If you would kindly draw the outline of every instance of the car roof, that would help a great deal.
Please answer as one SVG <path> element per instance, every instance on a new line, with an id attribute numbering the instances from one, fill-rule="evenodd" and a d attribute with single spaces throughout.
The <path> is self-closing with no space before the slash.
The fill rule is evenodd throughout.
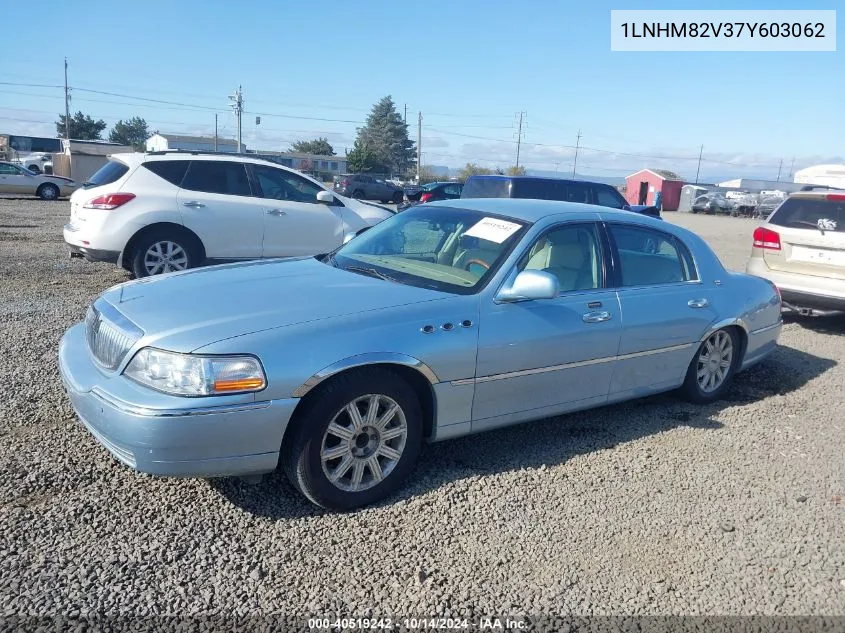
<path id="1" fill-rule="evenodd" d="M 567 213 L 585 212 L 598 213 L 607 218 L 638 219 L 654 219 L 627 211 L 582 203 L 522 198 L 462 198 L 453 200 L 427 203 L 429 205 L 464 209 L 505 216 L 531 223 L 537 222 L 549 216 Z M 662 225 L 662 221 L 654 220 L 658 222 Z"/>
<path id="2" fill-rule="evenodd" d="M 472 175 L 467 179 L 496 179 L 511 180 L 534 181 L 552 182 L 575 183 L 587 183 L 593 185 L 599 185 L 614 188 L 611 184 L 581 179 L 574 179 L 560 178 L 548 176 L 518 175 L 496 174 L 479 174 Z"/>

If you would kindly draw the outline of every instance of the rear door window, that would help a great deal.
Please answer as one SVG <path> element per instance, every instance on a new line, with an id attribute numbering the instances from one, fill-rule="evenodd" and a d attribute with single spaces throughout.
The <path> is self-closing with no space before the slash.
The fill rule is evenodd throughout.
<path id="1" fill-rule="evenodd" d="M 192 160 L 182 183 L 182 189 L 218 194 L 240 196 L 248 196 L 252 195 L 244 163 L 225 161 L 206 161 Z"/>
<path id="2" fill-rule="evenodd" d="M 84 185 L 86 188 L 106 185 L 114 183 L 128 172 L 128 166 L 120 161 L 110 160 L 92 175 Z"/>
<path id="3" fill-rule="evenodd" d="M 611 224 L 609 228 L 619 256 L 618 260 L 621 274 L 621 285 L 625 287 L 673 283 L 696 280 L 697 276 L 692 258 L 688 249 L 677 240 L 674 236 L 639 226 Z"/>
<path id="4" fill-rule="evenodd" d="M 190 161 L 176 160 L 178 161 L 149 161 L 143 164 L 145 168 L 172 184 L 179 187 L 186 173 Z"/>
<path id="5" fill-rule="evenodd" d="M 804 198 L 796 197 L 787 199 L 767 221 L 772 224 L 790 228 L 799 228 L 845 232 L 845 194 L 839 195 L 833 193 L 834 199 L 820 198 Z"/>
<path id="6" fill-rule="evenodd" d="M 470 177 L 466 182 L 461 193 L 461 198 L 507 198 L 511 196 L 511 181 L 506 178 L 496 178 Z"/>
<path id="7" fill-rule="evenodd" d="M 579 183 L 569 183 L 565 181 L 549 179 L 548 180 L 538 179 L 518 179 L 514 181 L 512 191 L 512 197 L 519 198 L 565 201 L 582 201 L 578 199 L 570 200 L 570 185 Z M 579 192 L 573 192 L 574 198 L 586 197 L 587 193 L 586 188 L 582 188 Z"/>

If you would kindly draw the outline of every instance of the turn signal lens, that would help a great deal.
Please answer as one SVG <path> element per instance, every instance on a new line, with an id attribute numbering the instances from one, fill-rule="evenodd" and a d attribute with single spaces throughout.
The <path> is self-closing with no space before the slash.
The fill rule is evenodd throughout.
<path id="1" fill-rule="evenodd" d="M 216 380 L 213 387 L 215 392 L 249 391 L 259 389 L 263 387 L 263 380 L 259 378 L 245 378 L 247 379 L 235 380 Z"/>

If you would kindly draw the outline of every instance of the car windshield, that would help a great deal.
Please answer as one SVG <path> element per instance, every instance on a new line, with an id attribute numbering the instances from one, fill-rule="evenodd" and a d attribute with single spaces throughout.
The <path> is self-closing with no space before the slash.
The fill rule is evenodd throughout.
<path id="1" fill-rule="evenodd" d="M 360 274 L 367 274 L 399 283 L 459 294 L 473 294 L 483 287 L 525 231 L 527 224 L 513 219 L 471 210 L 423 205 L 401 213 L 380 223 L 342 247 L 329 260 L 339 267 Z"/>

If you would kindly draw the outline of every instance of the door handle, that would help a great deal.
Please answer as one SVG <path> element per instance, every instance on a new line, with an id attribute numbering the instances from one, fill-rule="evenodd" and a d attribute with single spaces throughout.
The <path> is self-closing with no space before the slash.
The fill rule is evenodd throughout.
<path id="1" fill-rule="evenodd" d="M 703 308 L 709 306 L 709 300 L 705 298 L 701 298 L 699 299 L 693 299 L 687 302 L 690 308 Z"/>
<path id="2" fill-rule="evenodd" d="M 589 312 L 582 315 L 582 318 L 585 323 L 595 323 L 607 321 L 612 318 L 612 314 L 607 311 L 597 311 L 593 312 Z"/>
<path id="3" fill-rule="evenodd" d="M 267 215 L 277 216 L 282 216 L 286 215 L 286 212 L 280 209 L 267 209 L 266 212 Z"/>
<path id="4" fill-rule="evenodd" d="M 198 201 L 189 201 L 183 203 L 184 208 L 185 207 L 192 208 L 202 208 L 206 206 L 206 205 Z"/>

